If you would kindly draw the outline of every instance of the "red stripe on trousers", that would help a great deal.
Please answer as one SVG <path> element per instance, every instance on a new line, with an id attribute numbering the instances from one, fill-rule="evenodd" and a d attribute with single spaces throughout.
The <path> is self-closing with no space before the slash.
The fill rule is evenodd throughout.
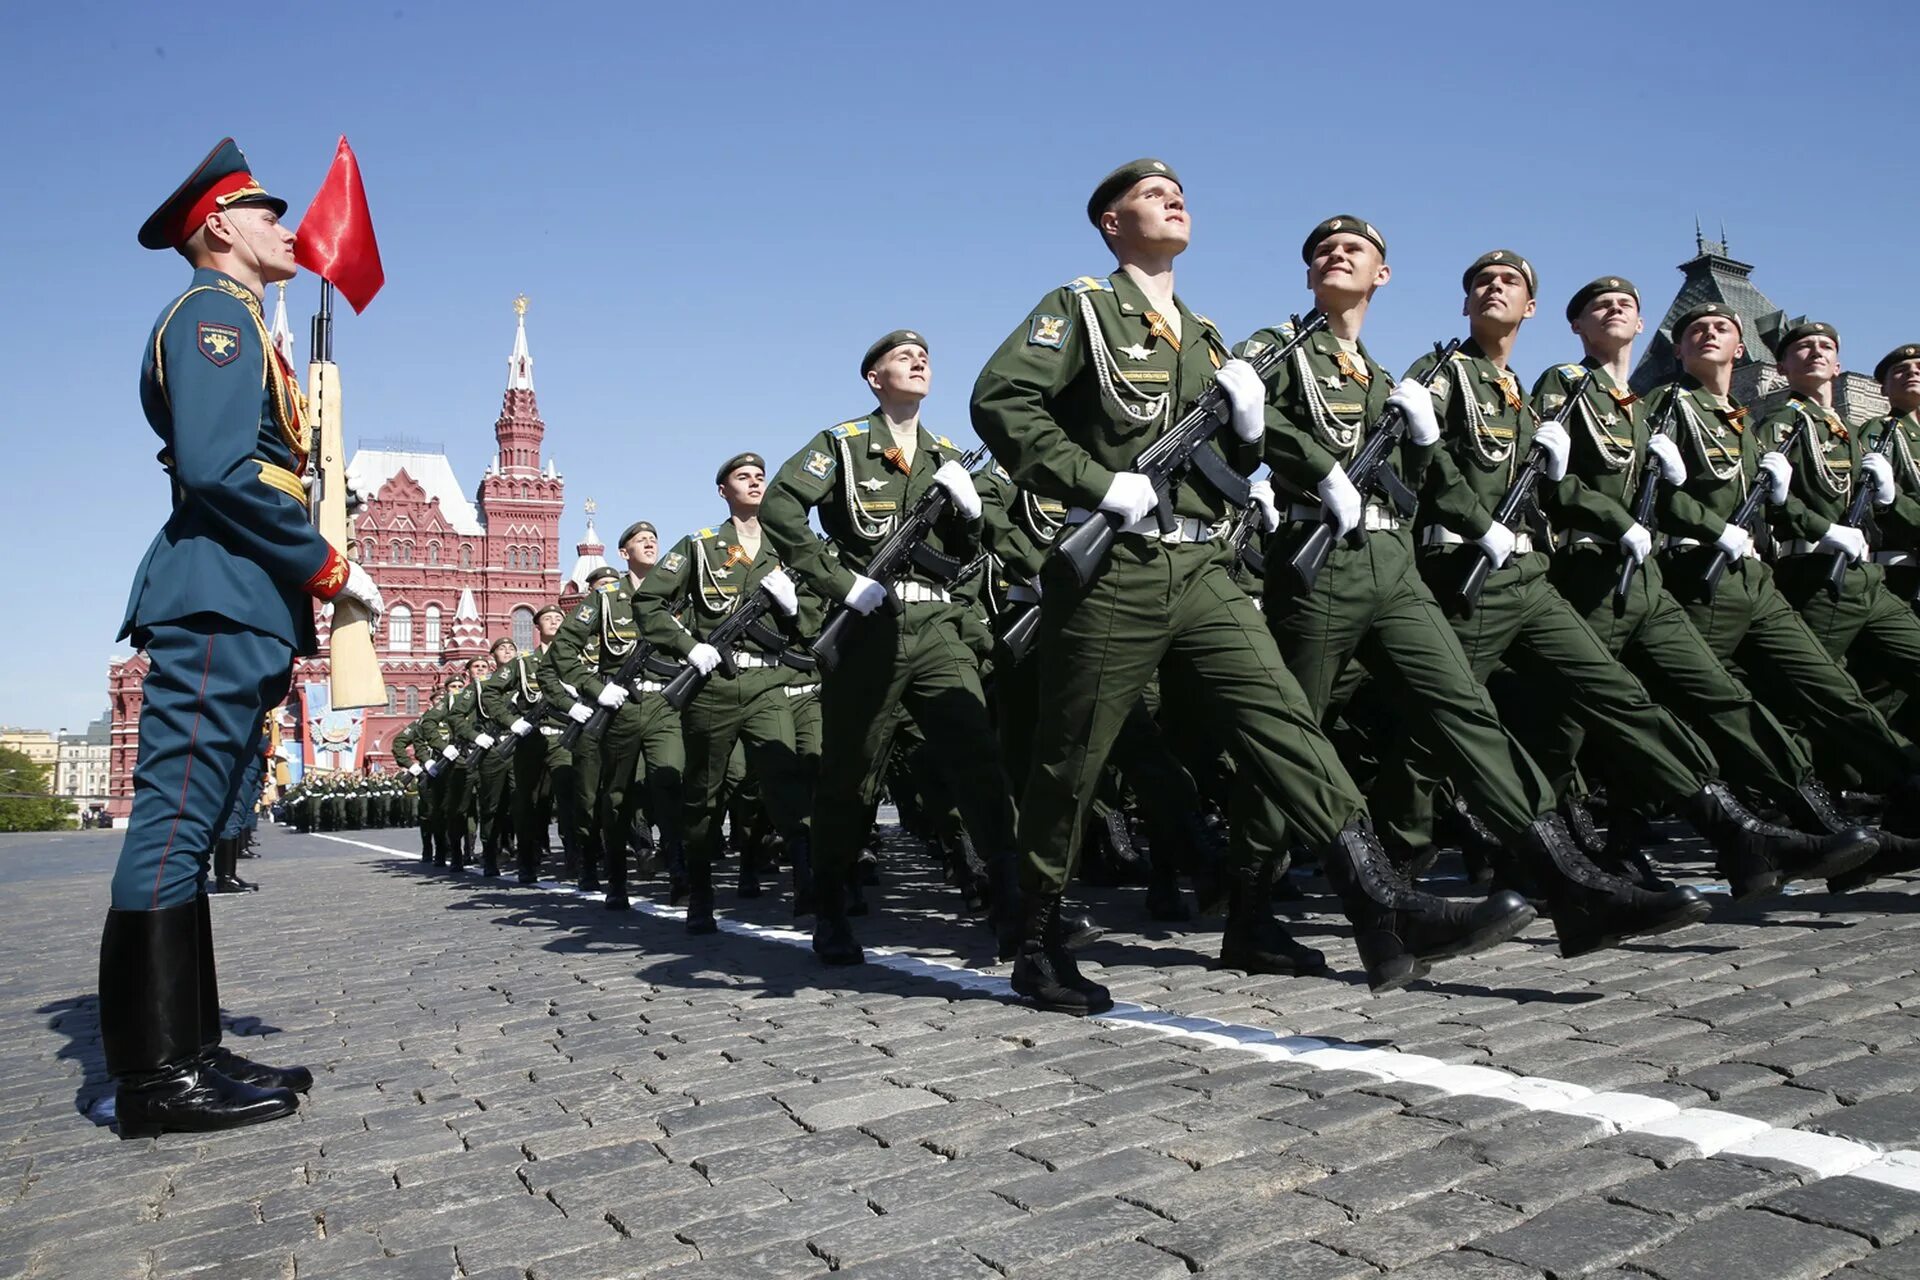
<path id="1" fill-rule="evenodd" d="M 203 713 L 205 691 L 211 667 L 211 655 L 214 637 L 209 635 L 201 685 L 198 694 L 194 727 L 190 739 L 182 790 L 168 842 L 156 871 L 153 898 L 153 909 L 158 910 L 158 899 L 164 868 L 172 847 L 179 822 L 184 815 L 193 759 L 192 752 L 197 740 L 197 735 Z"/>

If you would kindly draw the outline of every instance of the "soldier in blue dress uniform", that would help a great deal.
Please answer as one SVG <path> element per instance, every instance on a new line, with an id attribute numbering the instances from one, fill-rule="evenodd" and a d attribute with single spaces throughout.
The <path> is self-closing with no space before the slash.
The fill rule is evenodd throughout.
<path id="1" fill-rule="evenodd" d="M 350 594 L 378 615 L 383 603 L 368 574 L 330 545 L 309 521 L 301 476 L 309 442 L 297 380 L 270 343 L 260 304 L 264 285 L 296 275 L 292 233 L 279 223 L 287 205 L 261 188 L 233 140 L 224 138 L 140 228 L 142 247 L 175 250 L 195 268 L 190 287 L 164 305 L 145 348 L 140 383 L 142 403 L 170 482 L 173 510 L 137 569 L 120 633 L 148 654 L 131 817 L 115 874 L 101 949 L 99 1017 L 106 1065 L 117 1082 L 117 1119 L 122 1137 L 234 1127 L 290 1114 L 312 1077 L 305 1068 L 267 1068 L 223 1048 L 206 886 L 214 844 L 236 799 L 248 760 L 261 754 L 263 716 L 287 694 L 293 658 L 315 650 L 313 602 Z"/>

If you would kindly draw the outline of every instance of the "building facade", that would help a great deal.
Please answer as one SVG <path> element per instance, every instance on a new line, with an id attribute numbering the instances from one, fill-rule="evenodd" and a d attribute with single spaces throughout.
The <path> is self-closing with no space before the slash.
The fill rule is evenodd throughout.
<path id="1" fill-rule="evenodd" d="M 60 735 L 55 773 L 55 795 L 70 800 L 76 817 L 90 809 L 105 810 L 109 796 L 111 764 L 111 709 L 90 724 L 84 733 Z"/>

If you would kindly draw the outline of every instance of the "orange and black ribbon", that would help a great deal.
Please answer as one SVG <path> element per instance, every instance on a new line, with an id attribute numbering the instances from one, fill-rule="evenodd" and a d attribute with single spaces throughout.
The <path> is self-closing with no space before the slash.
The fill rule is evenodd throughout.
<path id="1" fill-rule="evenodd" d="M 890 447 L 883 451 L 883 457 L 887 463 L 897 471 L 904 475 L 910 473 L 910 464 L 906 461 L 904 453 L 900 447 Z"/>
<path id="2" fill-rule="evenodd" d="M 1181 349 L 1180 341 L 1161 314 L 1153 311 L 1144 313 L 1150 327 L 1149 336 L 1155 338 L 1165 338 L 1176 352 Z"/>

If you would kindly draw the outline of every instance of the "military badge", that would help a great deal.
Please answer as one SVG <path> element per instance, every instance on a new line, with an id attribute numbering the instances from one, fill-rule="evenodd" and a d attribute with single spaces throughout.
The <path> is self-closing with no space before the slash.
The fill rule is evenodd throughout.
<path id="1" fill-rule="evenodd" d="M 670 574 L 678 572 L 686 562 L 684 556 L 678 552 L 672 552 L 662 559 L 660 566 L 666 573 Z"/>
<path id="2" fill-rule="evenodd" d="M 823 480 L 829 477 L 834 467 L 834 460 L 830 455 L 817 451 L 810 451 L 803 465 L 803 469 L 814 478 Z"/>
<path id="3" fill-rule="evenodd" d="M 233 362 L 241 352 L 241 334 L 238 328 L 222 324 L 203 321 L 198 324 L 197 345 L 202 354 L 211 362 L 217 366 L 223 367 Z"/>
<path id="4" fill-rule="evenodd" d="M 593 617 L 593 608 L 591 604 L 583 604 L 575 615 L 576 620 L 585 623 L 590 622 Z"/>
<path id="5" fill-rule="evenodd" d="M 1069 329 L 1069 320 L 1065 317 L 1040 313 L 1031 318 L 1028 344 L 1056 349 L 1063 349 Z"/>

